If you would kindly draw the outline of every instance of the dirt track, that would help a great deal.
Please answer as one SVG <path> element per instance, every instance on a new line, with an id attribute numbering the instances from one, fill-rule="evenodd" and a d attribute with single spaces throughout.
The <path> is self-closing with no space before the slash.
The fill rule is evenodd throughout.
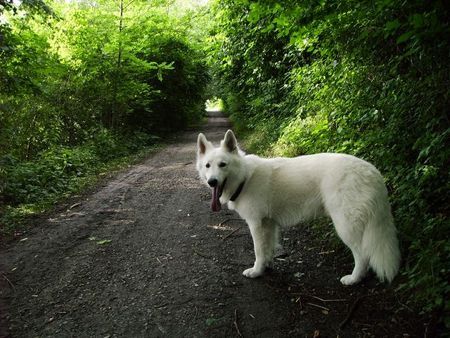
<path id="1" fill-rule="evenodd" d="M 209 209 L 210 191 L 199 183 L 194 167 L 197 130 L 180 133 L 174 142 L 142 163 L 117 175 L 94 193 L 44 219 L 38 220 L 22 240 L 10 244 L 0 252 L 0 336 L 23 337 L 199 337 L 208 336 L 311 337 L 318 334 L 322 337 L 388 336 L 422 336 L 426 327 L 394 296 L 393 287 L 380 286 L 372 276 L 358 286 L 342 287 L 338 278 L 352 270 L 352 256 L 343 249 L 332 250 L 315 238 L 312 229 L 305 227 L 283 231 L 282 240 L 286 255 L 277 258 L 275 268 L 262 278 L 249 281 L 240 272 L 253 263 L 253 248 L 249 233 L 244 223 L 237 219 L 237 215 L 227 210 L 214 214 Z M 202 130 L 211 139 L 218 141 L 229 126 L 226 119 L 215 116 Z"/>

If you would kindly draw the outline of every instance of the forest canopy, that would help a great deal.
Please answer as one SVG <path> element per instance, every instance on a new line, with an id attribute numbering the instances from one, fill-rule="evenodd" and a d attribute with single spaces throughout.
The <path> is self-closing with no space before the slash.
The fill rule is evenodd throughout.
<path id="1" fill-rule="evenodd" d="M 241 139 L 245 137 L 247 150 L 269 156 L 293 156 L 321 152 L 339 152 L 352 154 L 372 162 L 386 179 L 403 253 L 402 275 L 396 280 L 395 288 L 411 294 L 409 306 L 417 306 L 425 313 L 450 312 L 450 259 L 449 186 L 450 130 L 449 115 L 450 33 L 448 4 L 443 0 L 322 1 L 222 0 L 199 1 L 165 0 L 30 0 L 18 1 L 0 0 L 0 197 L 1 231 L 25 215 L 52 204 L 60 197 L 78 191 L 90 176 L 105 170 L 105 164 L 138 152 L 168 133 L 202 121 L 207 91 L 210 96 L 221 97 Z"/>

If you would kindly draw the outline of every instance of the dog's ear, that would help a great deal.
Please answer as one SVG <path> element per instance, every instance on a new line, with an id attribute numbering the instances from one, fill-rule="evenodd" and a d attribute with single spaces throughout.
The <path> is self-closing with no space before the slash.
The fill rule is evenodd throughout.
<path id="1" fill-rule="evenodd" d="M 210 142 L 208 141 L 203 133 L 201 133 L 198 135 L 197 144 L 197 150 L 199 155 L 204 155 L 209 147 L 211 146 Z"/>
<path id="2" fill-rule="evenodd" d="M 223 142 L 222 140 L 222 145 L 227 151 L 232 152 L 236 152 L 237 150 L 237 141 L 235 136 L 232 130 L 228 130 L 225 135 Z"/>

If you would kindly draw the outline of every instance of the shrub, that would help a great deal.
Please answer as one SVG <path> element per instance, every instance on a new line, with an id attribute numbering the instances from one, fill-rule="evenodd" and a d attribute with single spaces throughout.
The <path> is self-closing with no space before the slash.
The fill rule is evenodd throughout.
<path id="1" fill-rule="evenodd" d="M 448 311 L 450 307 L 448 282 L 449 278 L 450 244 L 445 240 L 450 232 L 448 201 L 450 197 L 448 162 L 450 156 L 448 106 L 449 43 L 448 9 L 441 2 L 401 1 L 390 0 L 375 3 L 370 1 L 293 1 L 284 3 L 264 1 L 227 1 L 216 2 L 215 12 L 221 34 L 213 37 L 221 42 L 215 50 L 215 77 L 228 108 L 237 126 L 248 135 L 249 149 L 260 153 L 294 156 L 302 154 L 329 151 L 350 153 L 366 159 L 375 164 L 385 176 L 402 245 L 404 262 L 399 289 L 410 294 L 410 302 L 420 306 L 426 313 Z"/>

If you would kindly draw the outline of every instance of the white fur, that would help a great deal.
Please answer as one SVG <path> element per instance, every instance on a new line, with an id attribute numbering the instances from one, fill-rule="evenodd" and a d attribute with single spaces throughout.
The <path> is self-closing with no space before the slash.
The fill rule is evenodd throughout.
<path id="1" fill-rule="evenodd" d="M 400 260 L 397 236 L 390 209 L 387 192 L 382 176 L 372 164 L 350 155 L 329 153 L 301 156 L 294 158 L 277 158 L 267 159 L 252 155 L 246 155 L 239 149 L 233 132 L 229 129 L 219 147 L 214 147 L 202 133 L 198 136 L 197 169 L 202 180 L 217 179 L 220 185 L 226 182 L 220 201 L 223 204 L 228 203 L 228 207 L 237 211 L 247 222 L 253 239 L 256 260 L 253 266 L 242 273 L 247 277 L 253 278 L 262 275 L 266 267 L 271 264 L 278 239 L 278 226 L 292 226 L 325 214 L 331 217 L 338 235 L 351 250 L 355 261 L 355 266 L 352 273 L 341 278 L 342 284 L 347 285 L 358 283 L 365 275 L 370 266 L 381 280 L 391 282 L 398 271 Z M 233 202 L 229 200 L 245 179 L 245 184 L 238 198 Z M 219 163 L 226 163 L 225 167 L 220 167 Z"/>

